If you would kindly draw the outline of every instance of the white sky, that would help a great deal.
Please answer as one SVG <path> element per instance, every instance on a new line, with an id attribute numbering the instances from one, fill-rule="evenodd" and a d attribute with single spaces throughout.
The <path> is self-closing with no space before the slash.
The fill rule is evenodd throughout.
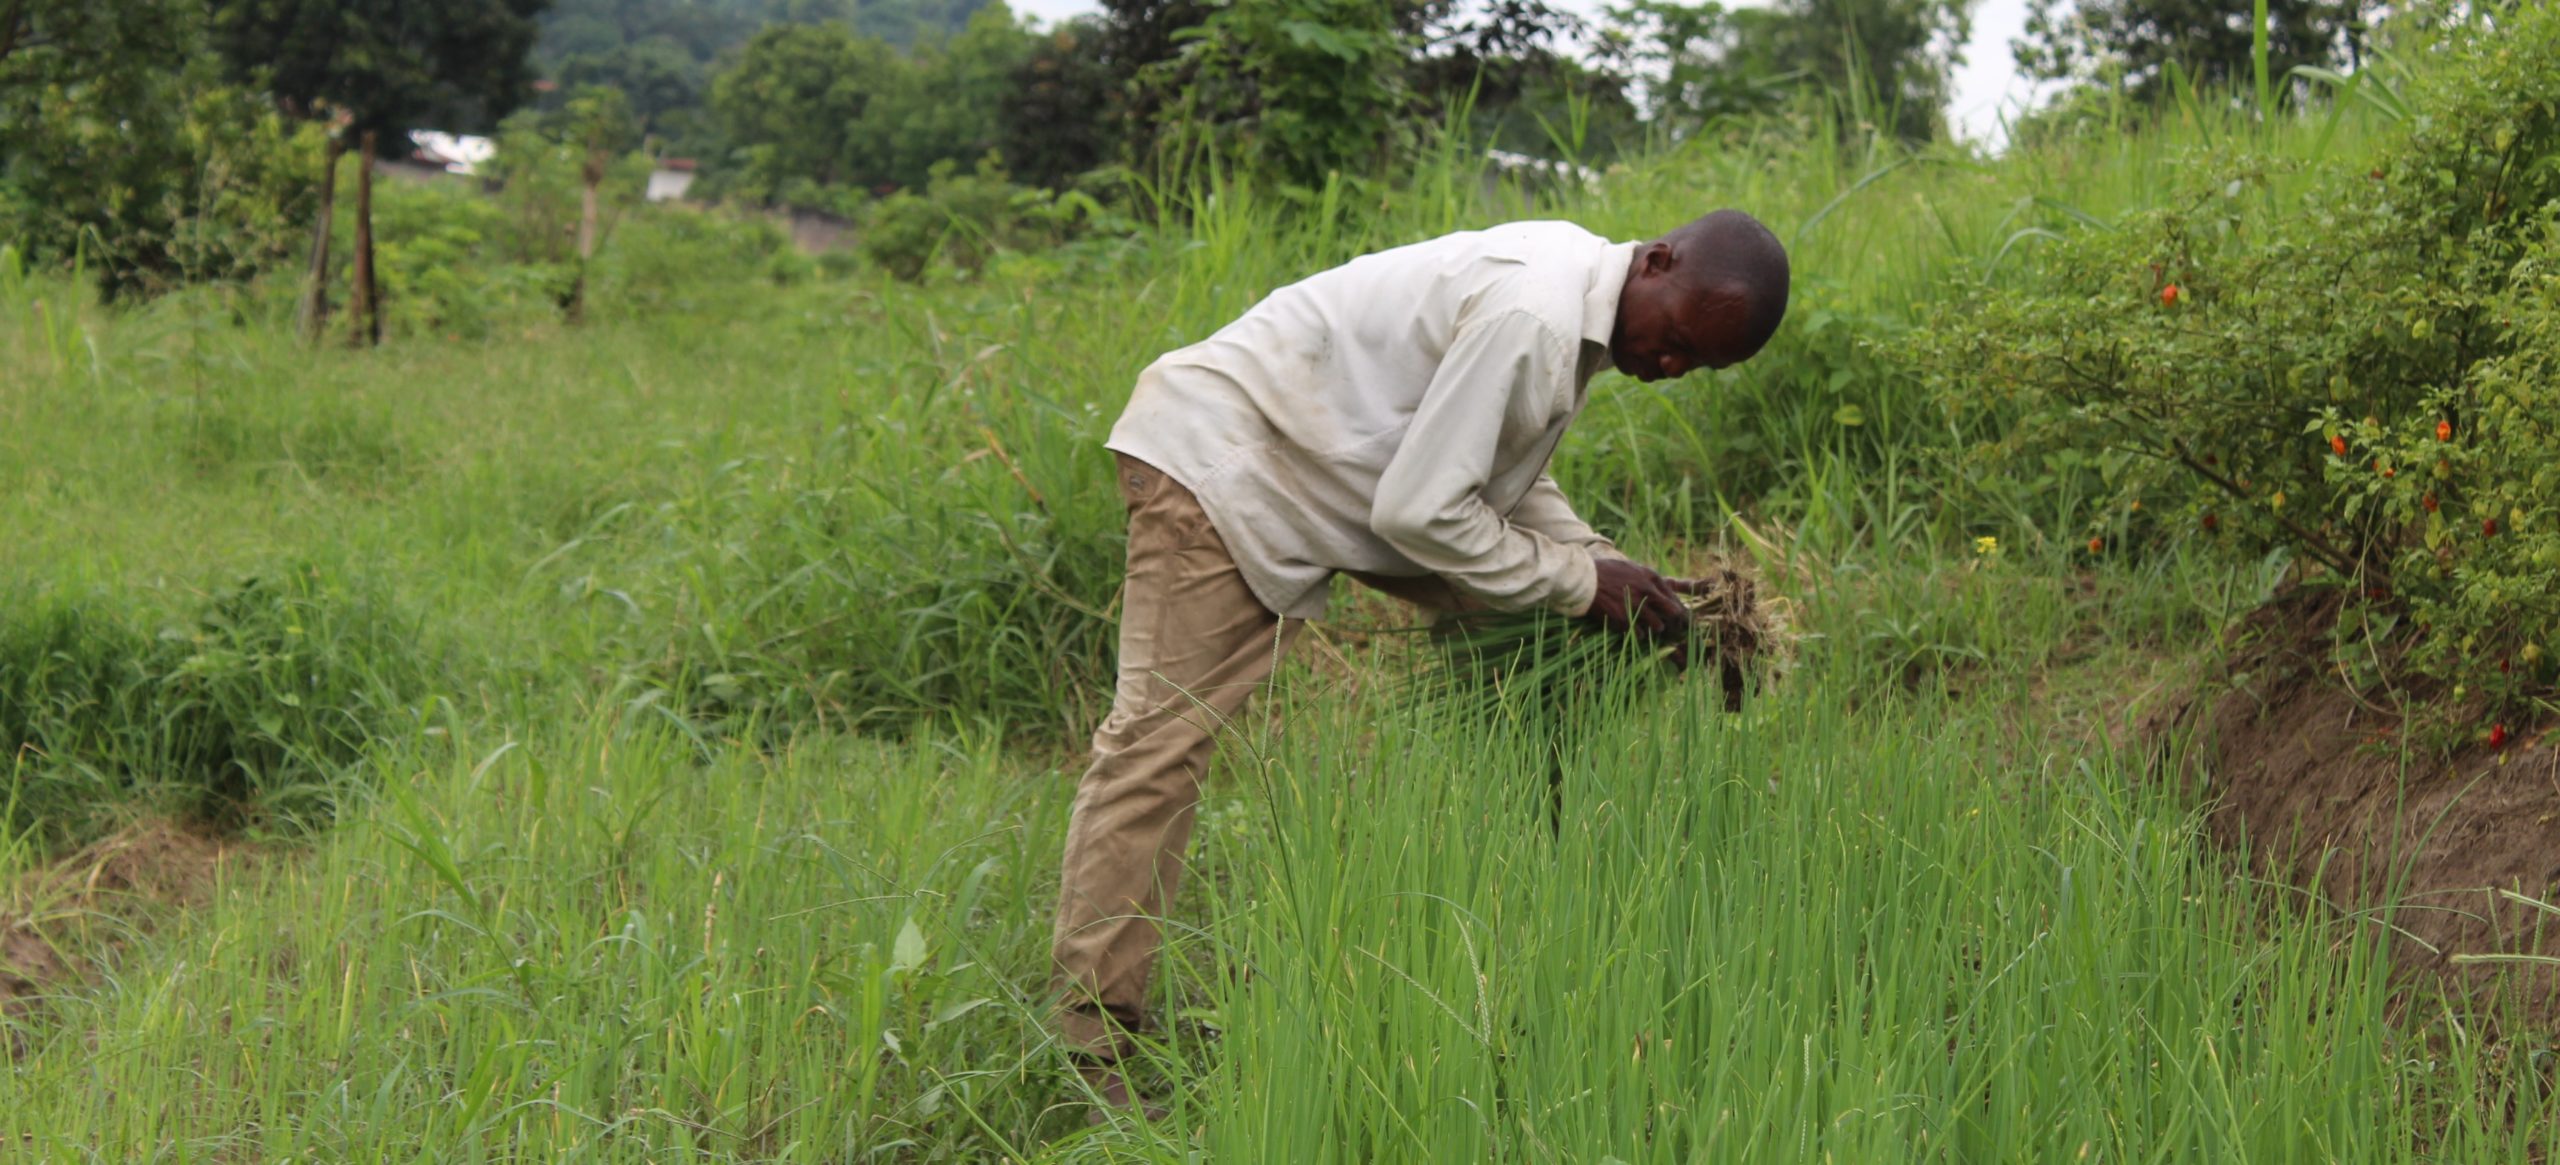
<path id="1" fill-rule="evenodd" d="M 1998 120 L 2002 110 L 2013 112 L 2034 93 L 2034 84 L 2018 76 L 2008 43 L 2023 31 L 2028 0 L 1976 0 L 1970 41 L 1964 53 L 1965 63 L 1957 69 L 1950 114 L 1962 136 L 1990 142 L 1999 139 Z M 1095 0 L 1007 0 L 1015 11 L 1049 22 L 1099 10 Z M 1558 0 L 1559 6 L 1593 18 L 1601 14 L 1605 0 Z M 1735 7 L 1756 6 L 1766 0 L 1733 0 Z"/>

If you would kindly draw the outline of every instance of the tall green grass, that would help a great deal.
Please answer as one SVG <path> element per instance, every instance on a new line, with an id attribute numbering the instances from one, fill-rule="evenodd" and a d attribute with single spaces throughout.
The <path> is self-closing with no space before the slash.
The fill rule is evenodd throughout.
<path id="1" fill-rule="evenodd" d="M 525 737 L 466 734 L 450 748 L 385 746 L 375 760 L 396 777 L 365 815 L 306 854 L 237 873 L 186 930 L 94 991 L 65 992 L 26 1026 L 33 1050 L 0 1076 L 0 1130 L 38 1158 L 268 1159 L 911 1160 L 1867 1160 L 2530 1161 L 2554 1147 L 2553 1100 L 2528 1048 L 2401 1022 L 2379 950 L 2388 916 L 2340 917 L 2229 873 L 2200 843 L 2191 801 L 2103 748 L 2066 756 L 1999 703 L 1887 699 L 1818 673 L 1729 715 L 1712 685 L 1609 690 L 1586 706 L 1563 760 L 1562 829 L 1550 826 L 1551 738 L 1422 713 L 1389 692 L 1347 701 L 1320 671 L 1284 677 L 1271 727 L 1237 739 L 1202 815 L 1197 902 L 1175 929 L 1162 995 L 1174 1034 L 1145 1070 L 1177 1110 L 1166 1125 L 1085 1131 L 1071 1078 L 1039 1022 L 1050 882 L 1073 769 L 1024 768 L 983 736 L 937 734 L 899 746 L 838 741 L 695 762 L 693 741 L 646 715 L 561 715 Z"/>
<path id="2" fill-rule="evenodd" d="M 1846 711 L 1867 693 L 1818 678 L 1739 717 L 1721 715 L 1711 684 L 1593 709 L 1563 761 L 1563 830 L 1547 836 L 1549 741 L 1344 714 L 1323 700 L 1290 708 L 1294 731 L 1231 771 L 1235 795 L 1268 807 L 1268 830 L 1226 834 L 1233 869 L 1213 923 L 1186 945 L 1203 971 L 1191 991 L 1225 1034 L 1212 1048 L 1184 1045 L 1207 1078 L 1175 1118 L 1218 1161 L 2410 1160 L 2527 1161 L 2554 1144 L 2551 1086 L 2529 1054 L 2428 1042 L 2402 1029 L 2381 951 L 2387 918 L 2342 919 L 2231 874 L 2199 847 L 2195 812 L 2130 758 L 2100 750 L 1993 761 L 2028 723 L 1931 700 Z M 1348 734 L 1375 734 L 1372 750 L 1328 747 Z"/>

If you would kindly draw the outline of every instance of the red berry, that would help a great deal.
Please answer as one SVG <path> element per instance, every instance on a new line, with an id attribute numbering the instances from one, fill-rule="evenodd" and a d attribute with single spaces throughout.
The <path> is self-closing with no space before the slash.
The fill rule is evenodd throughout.
<path id="1" fill-rule="evenodd" d="M 2092 537 L 2087 544 L 2088 551 L 2092 554 L 2097 554 L 2102 552 L 2104 544 L 2102 538 L 2098 537 Z"/>
<path id="2" fill-rule="evenodd" d="M 2437 439 L 2441 442 L 2450 440 L 2452 436 L 2452 427 L 2449 421 L 2440 420 L 2436 428 Z"/>
<path id="3" fill-rule="evenodd" d="M 2494 748 L 2503 748 L 2509 737 L 2509 730 L 2504 723 L 2493 725 L 2488 738 L 2490 746 Z"/>
<path id="4" fill-rule="evenodd" d="M 2422 494 L 2421 502 L 2424 509 L 2431 513 L 2437 512 L 2439 505 L 2438 499 L 2432 493 Z"/>
<path id="5" fill-rule="evenodd" d="M 2218 529 L 2218 516 L 2209 512 L 2202 515 L 2201 524 L 2205 530 L 2210 531 Z"/>
<path id="6" fill-rule="evenodd" d="M 2160 293 L 2160 301 L 2164 306 L 2171 307 L 2177 306 L 2182 294 L 2178 285 L 2172 283 L 2163 287 Z"/>
<path id="7" fill-rule="evenodd" d="M 2347 453 L 2347 443 L 2342 435 L 2332 434 L 2329 440 L 2330 446 L 2334 455 L 2343 456 Z"/>
<path id="8" fill-rule="evenodd" d="M 2499 670 L 2501 674 L 2511 674 L 2511 660 L 2502 658 L 2499 664 Z"/>
<path id="9" fill-rule="evenodd" d="M 2482 527 L 2483 537 L 2496 537 L 2499 531 L 2499 527 L 2496 518 L 2484 519 Z"/>

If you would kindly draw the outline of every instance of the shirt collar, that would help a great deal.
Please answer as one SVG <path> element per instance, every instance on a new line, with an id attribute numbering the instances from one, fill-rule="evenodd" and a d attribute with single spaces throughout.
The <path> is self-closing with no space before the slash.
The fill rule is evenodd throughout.
<path id="1" fill-rule="evenodd" d="M 1618 306 L 1630 267 L 1636 253 L 1644 244 L 1640 242 L 1610 243 L 1602 253 L 1592 274 L 1583 302 L 1582 338 L 1605 347 L 1612 342 Z"/>

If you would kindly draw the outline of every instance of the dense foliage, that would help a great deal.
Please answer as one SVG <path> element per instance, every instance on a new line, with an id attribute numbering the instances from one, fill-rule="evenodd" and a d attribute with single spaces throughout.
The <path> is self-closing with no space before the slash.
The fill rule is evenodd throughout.
<path id="1" fill-rule="evenodd" d="M 1765 8 L 1683 3 L 1678 0 L 1626 0 L 1602 34 L 1606 49 L 1644 79 L 1653 96 L 1653 116 L 1668 129 L 1684 134 L 1729 116 L 1767 113 L 1813 90 L 1852 108 L 1856 121 L 1884 128 L 1907 141 L 1924 142 L 1944 136 L 1944 104 L 1970 28 L 1968 5 L 1942 0 L 1788 0 Z"/>
<path id="2" fill-rule="evenodd" d="M 2015 45 L 2017 60 L 2028 75 L 2049 80 L 2091 81 L 2128 88 L 2145 101 L 2165 96 L 2173 69 L 2182 70 L 2188 82 L 2237 91 L 2253 83 L 2253 45 L 2258 33 L 2250 8 L 2212 0 L 2032 0 L 2025 35 Z M 2364 35 L 2366 18 L 2381 6 L 2370 0 L 2263 0 L 2270 78 L 2280 80 L 2295 67 L 2342 65 L 2352 61 Z"/>
<path id="3" fill-rule="evenodd" d="M 2198 158 L 2193 181 L 2115 228 L 2079 231 L 2033 254 L 2031 278 L 2012 288 L 1974 290 L 1934 328 L 1925 363 L 1943 398 L 1956 408 L 2013 410 L 2016 422 L 1987 454 L 1994 473 L 2073 450 L 2101 468 L 2136 518 L 2101 523 L 2090 546 L 2099 551 L 2122 535 L 2200 536 L 2246 559 L 2281 550 L 2374 604 L 2340 654 L 2361 675 L 2405 650 L 2418 671 L 2508 711 L 2551 682 L 2544 638 L 2560 615 L 2560 443 L 2549 371 L 2560 358 L 2552 300 L 2560 218 L 2560 10 L 2522 8 L 2435 50 L 2451 54 L 2436 82 L 2411 96 L 2407 121 L 2372 158 L 2319 166 L 2298 206 L 2270 197 L 2286 168 L 2238 147 Z"/>
<path id="4" fill-rule="evenodd" d="M 937 161 L 973 161 L 1000 145 L 1002 104 L 1015 74 L 1030 53 L 1034 39 L 998 4 L 982 10 L 959 35 L 905 54 L 837 25 L 774 25 L 747 42 L 734 65 L 715 80 L 710 101 L 732 148 L 734 170 L 721 181 L 732 193 L 760 201 L 815 205 L 858 205 L 865 191 L 922 185 Z"/>
<path id="5" fill-rule="evenodd" d="M 548 0 L 443 0 L 427 6 L 386 0 L 210 0 L 212 42 L 238 81 L 268 94 L 297 116 L 315 117 L 332 107 L 348 112 L 352 129 L 395 139 L 413 129 L 464 130 L 491 126 L 529 94 L 526 58 L 536 32 L 534 17 Z"/>
<path id="6" fill-rule="evenodd" d="M 219 80 L 206 48 L 202 7 L 194 0 L 32 0 L 0 9 L 0 233 L 16 247 L 16 260 L 86 269 L 111 297 L 147 294 L 199 279 L 242 279 L 272 267 L 294 244 L 291 225 L 309 207 L 308 192 L 318 152 L 316 140 Z"/>

